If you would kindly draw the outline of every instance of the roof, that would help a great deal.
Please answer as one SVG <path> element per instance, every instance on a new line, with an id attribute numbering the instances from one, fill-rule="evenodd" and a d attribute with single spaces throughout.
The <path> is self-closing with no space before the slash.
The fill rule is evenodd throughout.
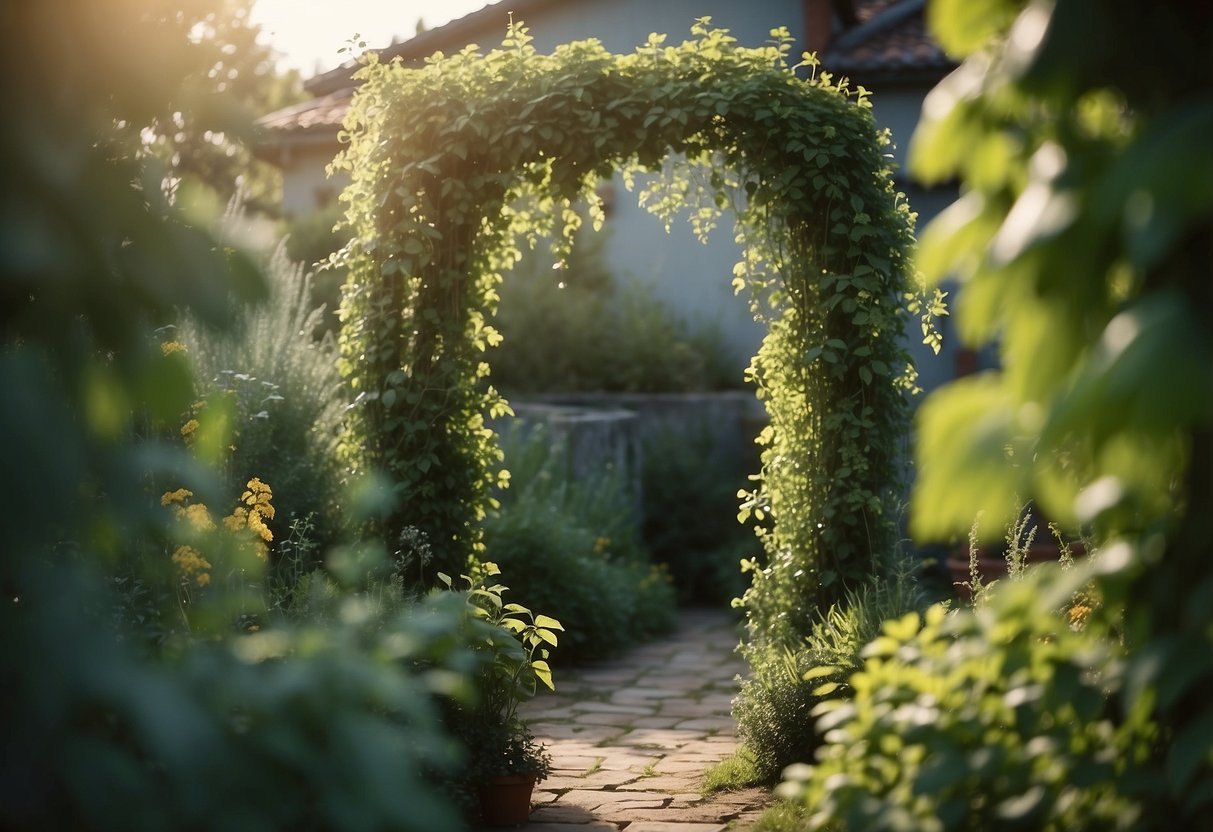
<path id="1" fill-rule="evenodd" d="M 903 83 L 933 82 L 954 66 L 926 31 L 924 19 L 924 0 L 831 0 L 842 28 L 822 61 L 831 72 L 847 75 L 860 82 Z M 478 40 L 499 38 L 511 14 L 522 20 L 547 6 L 585 0 L 513 0 L 509 4 L 498 2 L 380 51 L 380 60 L 387 61 L 398 57 L 407 64 L 420 64 L 436 51 L 453 53 Z M 335 134 L 341 124 L 356 82 L 351 78 L 357 66 L 351 63 L 311 78 L 304 86 L 317 98 L 263 116 L 256 124 L 270 135 L 266 142 L 272 144 L 315 138 L 317 133 Z"/>
<path id="2" fill-rule="evenodd" d="M 325 132 L 340 127 L 355 87 L 350 84 L 325 95 L 278 110 L 260 118 L 257 122 L 258 126 L 268 131 L 286 131 L 300 133 Z"/>
<path id="3" fill-rule="evenodd" d="M 936 80 L 955 66 L 927 31 L 924 16 L 925 0 L 854 0 L 854 14 L 858 24 L 839 33 L 824 57 L 823 63 L 831 72 L 848 75 L 865 82 L 912 83 Z"/>
<path id="4" fill-rule="evenodd" d="M 430 30 L 424 31 L 411 38 L 379 50 L 380 60 L 385 63 L 397 57 L 406 63 L 420 63 L 437 51 L 455 52 L 483 37 L 491 38 L 495 42 L 499 41 L 512 15 L 520 20 L 528 20 L 532 12 L 560 2 L 569 4 L 571 0 L 514 0 L 508 3 L 491 0 L 485 7 Z M 316 76 L 305 83 L 305 88 L 315 95 L 322 95 L 352 84 L 351 76 L 356 66 L 351 62 L 328 72 Z"/>

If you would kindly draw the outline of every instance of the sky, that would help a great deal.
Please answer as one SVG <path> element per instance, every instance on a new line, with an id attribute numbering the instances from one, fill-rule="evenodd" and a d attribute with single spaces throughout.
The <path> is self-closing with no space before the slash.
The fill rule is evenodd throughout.
<path id="1" fill-rule="evenodd" d="M 350 56 L 338 53 L 354 35 L 359 35 L 371 47 L 387 46 L 395 36 L 399 41 L 414 36 L 419 18 L 430 29 L 489 5 L 497 0 L 334 0 L 256 0 L 252 9 L 252 21 L 261 25 L 269 44 L 279 53 L 281 67 L 298 69 L 305 79 L 320 71 L 335 68 Z"/>

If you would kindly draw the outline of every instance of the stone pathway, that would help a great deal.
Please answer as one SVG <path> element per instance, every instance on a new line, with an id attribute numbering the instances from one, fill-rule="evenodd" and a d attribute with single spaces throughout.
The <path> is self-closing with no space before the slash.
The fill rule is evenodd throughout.
<path id="1" fill-rule="evenodd" d="M 726 611 L 682 611 L 674 634 L 630 651 L 620 658 L 556 675 L 556 692 L 542 695 L 523 706 L 535 735 L 548 744 L 553 758 L 553 774 L 536 787 L 530 822 L 520 829 L 530 832 L 730 832 L 747 829 L 769 801 L 767 791 L 754 789 L 705 797 L 699 785 L 707 769 L 736 750 L 735 726 L 729 708 L 737 687 L 736 676 L 745 671 L 745 664 L 734 652 L 740 631 Z"/>

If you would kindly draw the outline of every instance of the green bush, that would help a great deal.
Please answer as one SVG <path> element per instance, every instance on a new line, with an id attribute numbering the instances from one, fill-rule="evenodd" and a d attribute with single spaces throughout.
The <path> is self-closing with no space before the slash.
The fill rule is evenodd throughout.
<path id="1" fill-rule="evenodd" d="M 687 429 L 664 428 L 645 438 L 642 473 L 643 503 L 643 539 L 655 562 L 667 564 L 682 603 L 726 603 L 744 592 L 745 582 L 740 569 L 741 558 L 760 548 L 752 532 L 737 521 L 737 490 L 747 482 L 738 460 L 724 459 L 714 445 L 714 437 L 707 424 Z"/>
<path id="2" fill-rule="evenodd" d="M 336 366 L 337 350 L 332 337 L 314 337 L 324 310 L 312 305 L 312 275 L 288 260 L 281 245 L 265 263 L 270 295 L 268 303 L 242 309 L 229 330 L 221 332 L 201 326 L 187 315 L 176 336 L 184 344 L 195 371 L 200 399 L 225 391 L 236 397 L 235 437 L 227 468 L 238 483 L 255 475 L 272 487 L 279 514 L 278 527 L 310 518 L 312 537 L 321 550 L 336 541 L 342 522 L 336 510 L 341 477 L 335 449 L 345 403 Z"/>
<path id="3" fill-rule="evenodd" d="M 672 625 L 675 599 L 667 574 L 650 564 L 639 542 L 630 495 L 616 472 L 607 471 L 575 481 L 569 479 L 564 452 L 549 446 L 546 431 L 536 428 L 508 433 L 503 439 L 511 486 L 500 495 L 500 506 L 484 523 L 487 558 L 500 565 L 516 600 L 528 608 L 542 610 L 563 622 L 567 630 L 561 637 L 560 660 L 578 661 L 613 653 L 640 639 L 666 630 Z"/>
<path id="4" fill-rule="evenodd" d="M 1147 767 L 1158 732 L 1147 718 L 1154 694 L 1129 696 L 1125 711 L 1117 706 L 1116 696 L 1131 689 L 1123 652 L 1112 628 L 1118 623 L 1105 607 L 1093 612 L 1081 627 L 1059 614 L 1089 579 L 1088 567 L 1061 570 L 1045 565 L 992 591 L 984 608 L 947 612 L 941 605 L 886 623 L 883 634 L 863 650 L 864 667 L 850 678 L 851 697 L 823 703 L 814 710 L 827 740 L 814 765 L 789 770 L 783 792 L 805 800 L 814 829 L 847 830 L 1097 830 L 1174 828 L 1166 812 L 1153 813 L 1139 801 L 1144 791 L 1158 784 Z"/>
<path id="5" fill-rule="evenodd" d="M 493 382 L 507 394 L 565 392 L 670 392 L 739 387 L 742 367 L 731 367 L 713 328 L 707 325 L 692 327 L 681 320 L 646 285 L 634 280 L 620 281 L 609 272 L 602 257 L 603 234 L 584 234 L 568 258 L 566 269 L 553 270 L 551 257 L 532 251 L 503 281 L 496 325 L 504 339 L 491 358 Z"/>
<path id="6" fill-rule="evenodd" d="M 879 632 L 883 621 L 918 608 L 922 599 L 908 561 L 890 570 L 889 578 L 875 578 L 855 591 L 848 591 L 840 604 L 833 606 L 800 643 L 778 647 L 766 645 L 761 653 L 751 645 L 746 648 L 752 672 L 743 682 L 733 708 L 740 736 L 754 763 L 758 779 L 772 784 L 785 769 L 794 763 L 810 761 L 823 740 L 812 713 L 828 694 L 848 691 L 847 678 L 861 664 L 860 651 Z"/>

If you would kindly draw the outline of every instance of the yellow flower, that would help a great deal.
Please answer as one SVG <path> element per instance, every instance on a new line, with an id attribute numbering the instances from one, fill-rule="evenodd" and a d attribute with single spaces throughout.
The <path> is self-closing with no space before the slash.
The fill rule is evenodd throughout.
<path id="1" fill-rule="evenodd" d="M 193 492 L 183 488 L 169 492 L 165 492 L 161 498 L 161 506 L 167 506 L 178 503 L 182 503 L 193 496 Z"/>
<path id="2" fill-rule="evenodd" d="M 1075 629 L 1080 629 L 1085 625 L 1093 610 L 1091 607 L 1081 603 L 1073 605 L 1069 610 L 1069 618 L 1071 627 Z"/>
<path id="3" fill-rule="evenodd" d="M 169 340 L 171 341 L 162 342 L 160 346 L 163 355 L 167 356 L 177 352 L 185 352 L 186 350 L 185 346 L 176 340 Z"/>
<path id="4" fill-rule="evenodd" d="M 271 509 L 269 513 L 263 511 L 268 517 L 273 517 L 272 508 L 270 504 L 272 497 L 272 489 L 256 477 L 247 482 L 246 489 L 241 496 L 241 501 L 250 506 L 256 507 L 265 506 Z"/>
<path id="5" fill-rule="evenodd" d="M 224 518 L 224 524 L 227 529 L 234 532 L 239 531 L 247 527 L 248 523 L 248 510 L 242 506 L 237 506 L 230 515 Z"/>
<path id="6" fill-rule="evenodd" d="M 216 526 L 206 506 L 201 504 L 192 504 L 182 509 L 180 514 L 195 530 L 204 532 L 214 530 Z"/>
<path id="7" fill-rule="evenodd" d="M 192 578 L 199 587 L 208 585 L 210 581 L 209 571 L 212 565 L 195 549 L 187 545 L 182 545 L 175 550 L 171 558 L 186 579 Z"/>
<path id="8" fill-rule="evenodd" d="M 269 542 L 273 540 L 273 535 L 262 519 L 261 515 L 257 511 L 249 512 L 247 522 L 248 528 L 264 541 Z"/>

